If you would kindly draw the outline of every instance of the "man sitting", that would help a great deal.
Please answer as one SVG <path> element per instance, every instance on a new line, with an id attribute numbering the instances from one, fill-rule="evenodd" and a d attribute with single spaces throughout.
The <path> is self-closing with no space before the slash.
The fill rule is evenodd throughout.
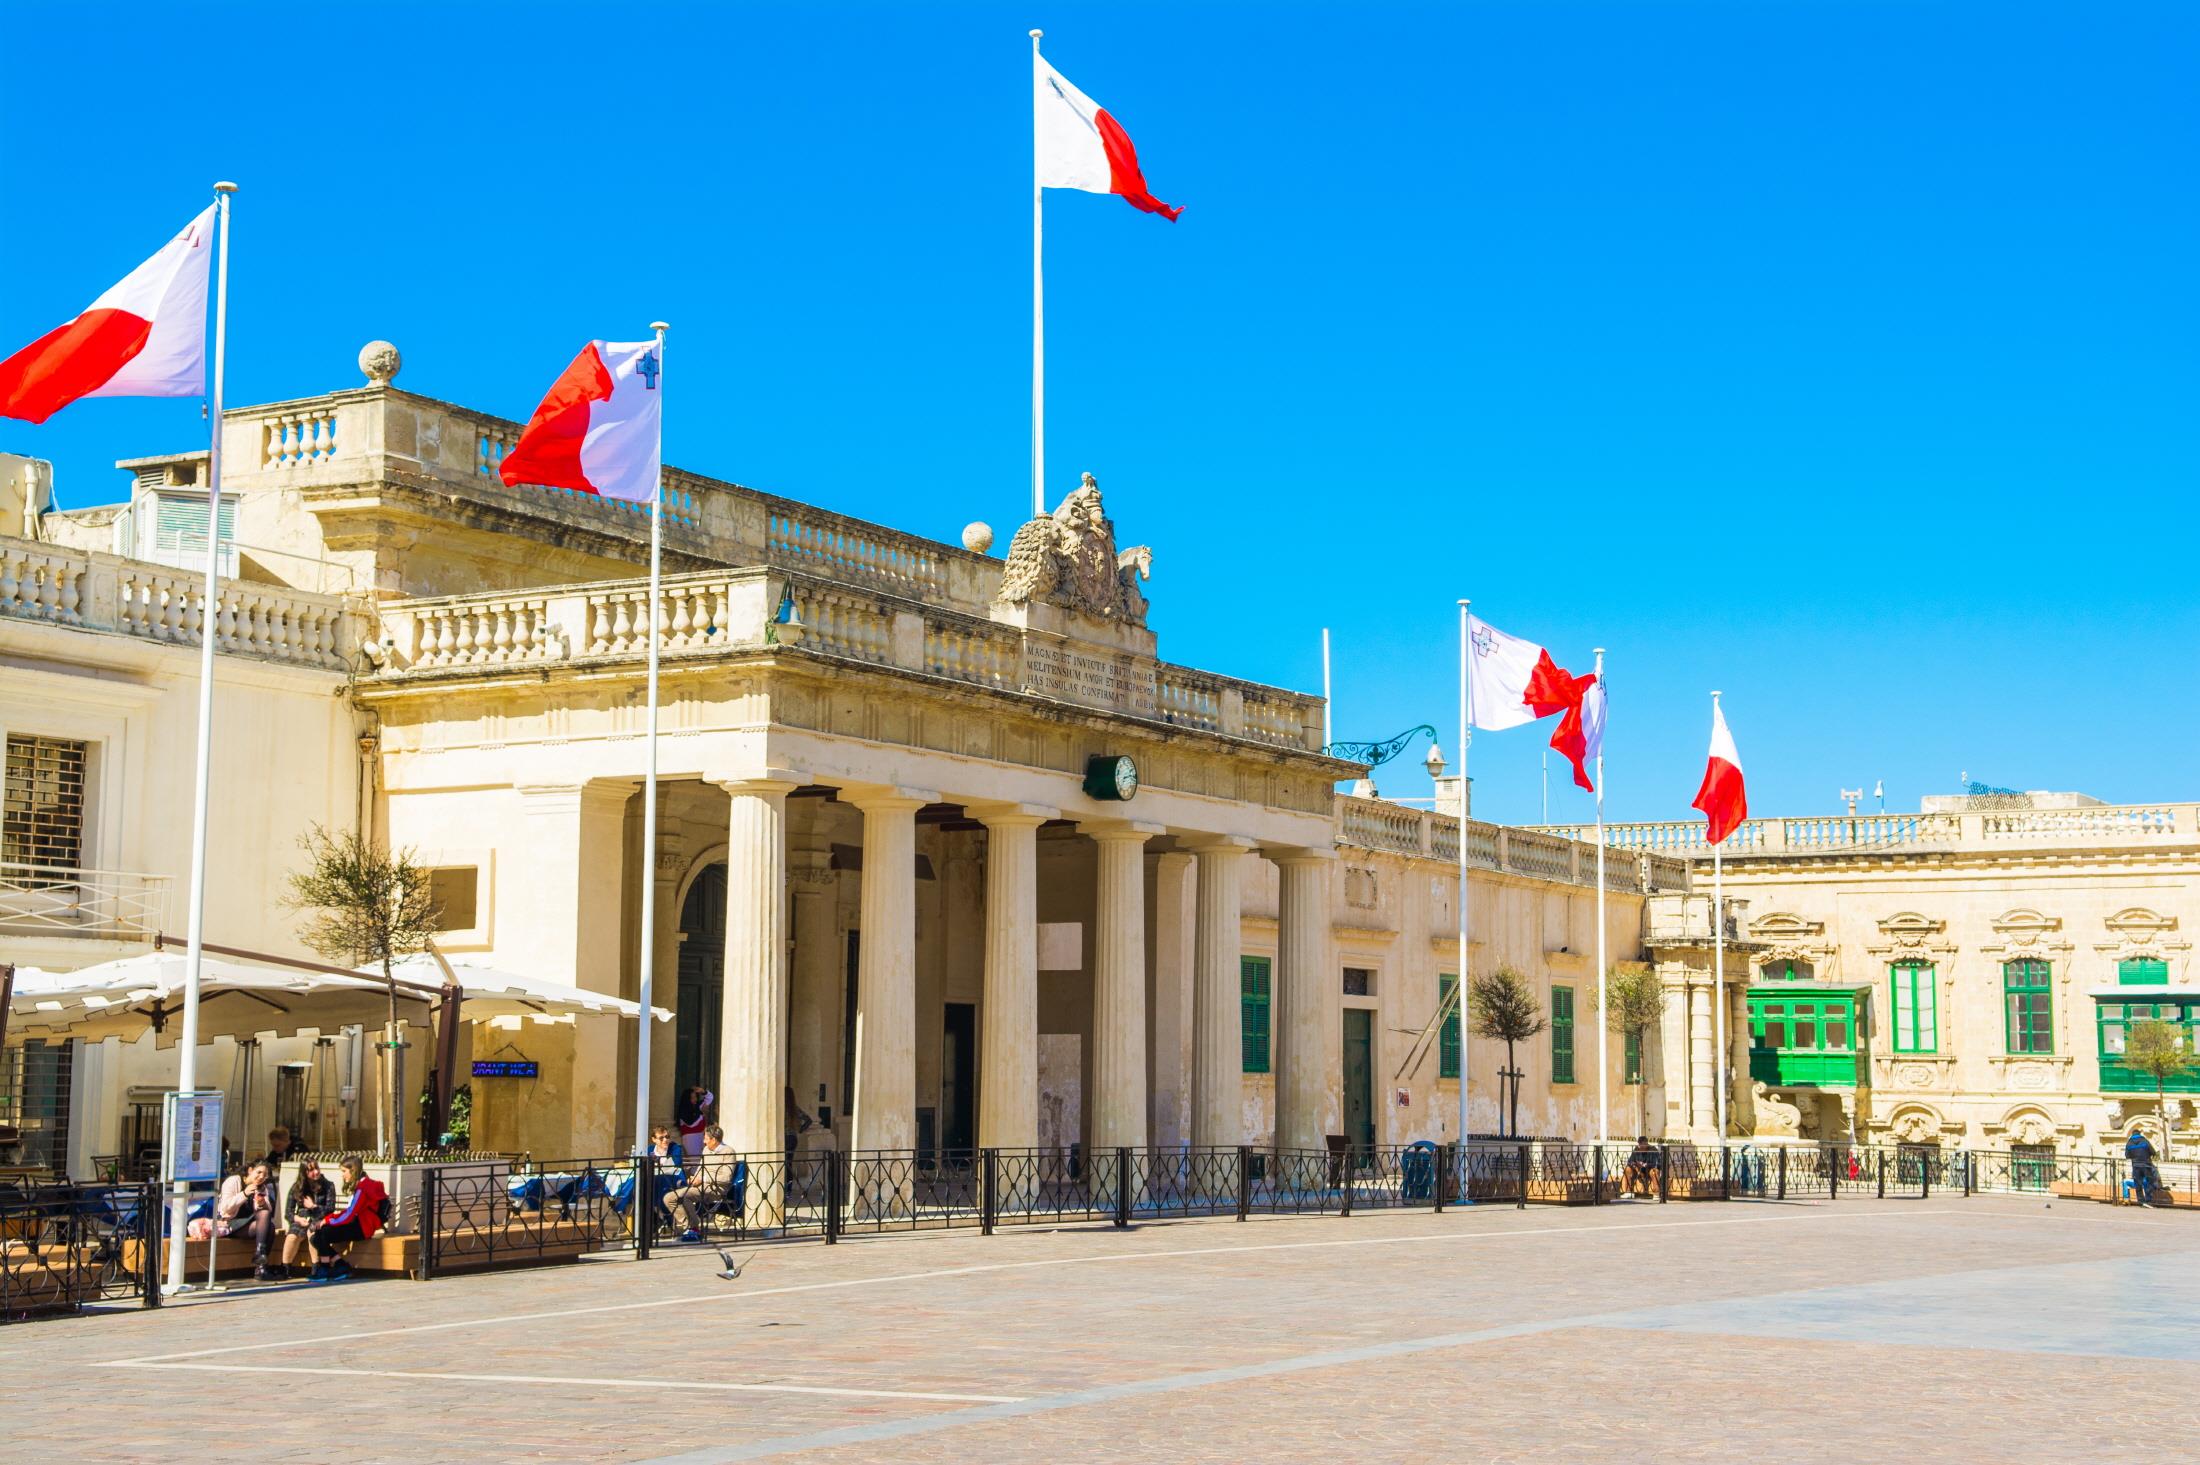
<path id="1" fill-rule="evenodd" d="M 681 1231 L 680 1241 L 691 1243 L 700 1242 L 704 1213 L 722 1202 L 734 1182 L 737 1164 L 734 1152 L 725 1145 L 723 1128 L 715 1123 L 704 1128 L 704 1147 L 698 1164 L 689 1182 L 666 1195 L 666 1204 Z"/>
<path id="2" fill-rule="evenodd" d="M 1658 1149 L 1644 1136 L 1639 1136 L 1637 1143 L 1627 1160 L 1624 1173 L 1625 1188 L 1628 1194 L 1647 1199 L 1655 1195 L 1662 1166 L 1662 1157 Z"/>

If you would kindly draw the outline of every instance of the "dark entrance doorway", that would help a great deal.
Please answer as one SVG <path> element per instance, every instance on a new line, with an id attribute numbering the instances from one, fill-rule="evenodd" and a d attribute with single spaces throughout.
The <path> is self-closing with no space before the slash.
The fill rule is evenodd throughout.
<path id="1" fill-rule="evenodd" d="M 942 1147 L 951 1154 L 975 1149 L 976 1065 L 976 1007 L 971 1003 L 946 1003 L 942 1074 Z"/>
<path id="2" fill-rule="evenodd" d="M 1348 1007 L 1344 1012 L 1342 1064 L 1345 1133 L 1349 1144 L 1356 1149 L 1371 1150 L 1375 1142 L 1373 1098 L 1373 1011 Z"/>
<path id="3" fill-rule="evenodd" d="M 675 1096 L 696 1083 L 714 1091 L 719 1070 L 726 904 L 726 866 L 717 863 L 702 870 L 688 892 L 681 914 L 674 1072 Z"/>

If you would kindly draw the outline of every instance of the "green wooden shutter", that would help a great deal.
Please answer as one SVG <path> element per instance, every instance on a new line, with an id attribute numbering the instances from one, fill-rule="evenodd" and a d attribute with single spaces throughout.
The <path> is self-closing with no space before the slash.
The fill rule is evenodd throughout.
<path id="1" fill-rule="evenodd" d="M 1460 1015 L 1455 1008 L 1445 1018 L 1440 1035 L 1440 1055 L 1439 1078 L 1458 1079 L 1460 1072 Z M 1439 974 L 1439 1008 L 1449 1001 L 1457 983 L 1456 974 Z"/>
<path id="2" fill-rule="evenodd" d="M 2051 996 L 2049 986 L 2051 971 L 2050 963 L 2038 960 L 2017 960 L 2004 963 L 2006 1051 L 2011 1054 L 2049 1054 L 2053 1052 Z"/>
<path id="3" fill-rule="evenodd" d="M 1915 963 L 1900 963 L 1890 966 L 1892 992 L 1893 1048 L 1898 1053 L 1937 1053 L 1937 991 L 1933 966 Z"/>
<path id="4" fill-rule="evenodd" d="M 2166 961 L 2147 959 L 2136 959 L 2118 962 L 2118 981 L 2120 985 L 2165 985 L 2169 982 Z"/>
<path id="5" fill-rule="evenodd" d="M 1642 1033 L 1635 1031 L 1625 1033 L 1623 1041 L 1624 1057 L 1623 1084 L 1640 1084 L 1642 1080 Z"/>
<path id="6" fill-rule="evenodd" d="M 1244 955 L 1241 959 L 1241 1019 L 1242 1071 L 1248 1073 L 1269 1073 L 1270 1067 L 1271 961 L 1266 957 Z"/>
<path id="7" fill-rule="evenodd" d="M 1566 986 L 1553 986 L 1551 993 L 1550 1023 L 1552 1064 L 1552 1083 L 1574 1083 L 1574 1041 L 1573 988 Z"/>

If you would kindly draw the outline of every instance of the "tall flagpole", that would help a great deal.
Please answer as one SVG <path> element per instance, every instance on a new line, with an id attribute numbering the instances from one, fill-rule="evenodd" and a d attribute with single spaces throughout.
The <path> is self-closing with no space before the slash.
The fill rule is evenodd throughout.
<path id="1" fill-rule="evenodd" d="M 1033 201 L 1033 250 L 1032 421 L 1031 458 L 1033 518 L 1043 517 L 1045 512 L 1043 271 L 1042 256 L 1043 187 L 1040 182 L 1037 110 L 1034 104 Z M 1034 28 L 1030 33 L 1035 75 L 1043 31 Z"/>
<path id="2" fill-rule="evenodd" d="M 651 1059 L 657 871 L 660 596 L 663 476 L 663 399 L 659 403 L 659 476 L 652 495 L 647 682 L 645 801 L 643 828 L 643 875 L 640 911 L 641 942 L 638 993 L 640 1007 L 635 1099 L 635 1156 L 647 1153 L 651 1123 Z M 658 391 L 665 390 L 664 349 L 668 322 L 652 322 L 656 343 Z"/>
<path id="3" fill-rule="evenodd" d="M 1323 728 L 1325 753 L 1328 746 L 1334 743 L 1332 699 L 1330 628 L 1324 626 L 1321 633 L 1323 689 Z"/>
<path id="4" fill-rule="evenodd" d="M 1598 1076 L 1598 1144 L 1608 1143 L 1608 1024 L 1606 980 L 1606 856 L 1604 822 L 1604 780 L 1601 728 L 1595 769 L 1596 825 L 1596 941 L 1598 1033 L 1597 1054 Z M 1595 679 L 1600 692 L 1604 690 L 1604 648 L 1595 648 Z"/>
<path id="5" fill-rule="evenodd" d="M 1715 956 L 1715 1046 L 1714 1067 L 1715 1109 L 1719 1142 L 1723 1144 L 1727 1137 L 1727 1061 L 1725 1031 L 1724 915 L 1722 851 L 1720 843 L 1714 843 L 1714 887 L 1712 916 Z M 1720 691 L 1712 690 L 1715 719 L 1719 716 Z"/>
<path id="6" fill-rule="evenodd" d="M 207 555 L 200 621 L 201 657 L 184 1000 L 179 1045 L 178 1094 L 196 1092 L 200 986 L 202 968 L 215 652 L 219 629 L 219 538 L 222 472 L 223 389 L 226 343 L 226 309 L 230 200 L 238 185 L 225 181 L 214 184 L 218 213 L 218 248 L 213 369 L 208 400 L 210 424 Z M 183 1290 L 189 1182 L 171 1176 L 170 1233 L 175 1242 L 169 1249 L 165 1291 Z M 163 1135 L 163 1147 L 172 1164 L 176 1136 Z"/>
<path id="7" fill-rule="evenodd" d="M 1472 730 L 1469 691 L 1469 599 L 1458 600 L 1460 645 L 1458 709 L 1460 731 L 1457 856 L 1458 860 L 1458 891 L 1456 905 L 1457 956 L 1456 1003 L 1459 1026 L 1458 1130 L 1460 1183 L 1457 1198 L 1460 1205 L 1469 1203 L 1467 1144 L 1471 1135 L 1469 1120 L 1470 1063 L 1469 998 L 1469 948 L 1470 934 L 1468 872 L 1468 766 Z"/>

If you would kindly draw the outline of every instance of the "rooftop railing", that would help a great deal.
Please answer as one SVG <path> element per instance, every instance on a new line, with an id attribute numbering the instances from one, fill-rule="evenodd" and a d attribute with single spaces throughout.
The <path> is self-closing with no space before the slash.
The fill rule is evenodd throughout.
<path id="1" fill-rule="evenodd" d="M 168 877 L 140 873 L 6 862 L 0 864 L 0 934 L 22 937 L 52 936 L 128 939 L 148 938 L 162 927 Z"/>
<path id="2" fill-rule="evenodd" d="M 1749 819 L 1722 846 L 1725 857 L 1810 856 L 1856 851 L 2092 843 L 2153 844 L 2200 839 L 2200 802 L 1976 812 L 1849 815 Z M 1696 860 L 1710 858 L 1703 820 L 1606 824 L 1606 838 L 1609 849 L 1663 854 Z M 1571 841 L 1593 842 L 1595 825 L 1546 826 L 1542 832 Z"/>
<path id="3" fill-rule="evenodd" d="M 1465 825 L 1468 866 L 1595 888 L 1596 864 L 1594 847 L 1544 831 L 1507 827 L 1470 820 Z M 1457 864 L 1462 823 L 1455 817 L 1380 800 L 1345 796 L 1338 799 L 1342 843 Z M 1686 891 L 1691 883 L 1687 862 L 1645 852 L 1608 849 L 1605 862 L 1605 889 L 1641 893 Z"/>
<path id="4" fill-rule="evenodd" d="M 665 656 L 765 646 L 768 640 L 790 649 L 1012 693 L 1027 687 L 1024 638 L 1016 629 L 969 612 L 866 588 L 843 580 L 750 567 L 664 576 L 659 601 L 660 652 Z M 646 657 L 650 621 L 646 578 L 385 603 L 379 608 L 386 658 L 377 680 L 462 668 L 533 667 L 563 661 Z M 1319 698 L 1158 662 L 1154 710 L 1148 719 L 1294 750 L 1320 751 Z M 792 599 L 793 617 L 781 619 L 782 594 Z"/>
<path id="5" fill-rule="evenodd" d="M 202 574 L 105 553 L 0 536 L 0 618 L 117 633 L 152 641 L 197 647 L 207 623 Z M 225 580 L 220 586 L 212 623 L 218 651 L 292 665 L 340 670 L 352 665 L 364 612 L 344 598 L 258 582 Z"/>

